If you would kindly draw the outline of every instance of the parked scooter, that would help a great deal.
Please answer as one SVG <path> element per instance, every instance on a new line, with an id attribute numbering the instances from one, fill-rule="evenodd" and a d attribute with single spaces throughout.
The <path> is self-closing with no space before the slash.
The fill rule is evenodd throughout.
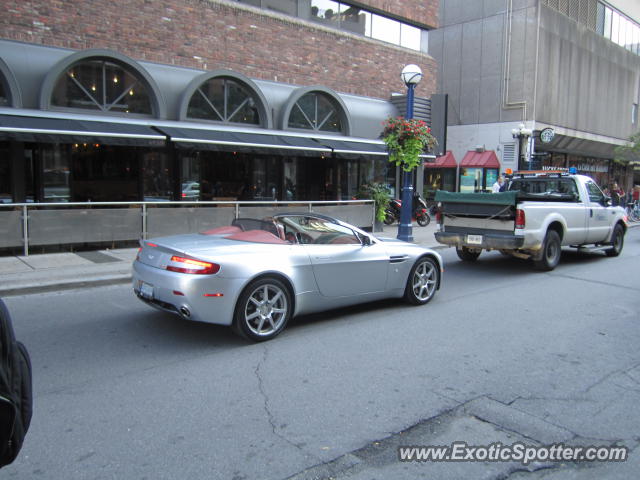
<path id="1" fill-rule="evenodd" d="M 427 226 L 431 220 L 425 200 L 421 196 L 417 195 L 414 198 L 413 205 L 412 220 L 417 222 L 421 226 Z M 386 214 L 384 222 L 387 226 L 400 221 L 402 202 L 400 199 L 391 199 L 386 210 Z"/>
<path id="2" fill-rule="evenodd" d="M 386 209 L 384 222 L 386 225 L 390 225 L 398 221 L 400 217 L 401 201 L 397 199 L 391 199 Z"/>

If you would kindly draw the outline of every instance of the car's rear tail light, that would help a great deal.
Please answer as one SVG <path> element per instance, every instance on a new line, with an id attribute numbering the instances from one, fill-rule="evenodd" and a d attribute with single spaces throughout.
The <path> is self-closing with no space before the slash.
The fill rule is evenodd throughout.
<path id="1" fill-rule="evenodd" d="M 158 245 L 154 243 L 148 242 L 146 242 L 146 246 L 151 247 L 158 247 Z"/>
<path id="2" fill-rule="evenodd" d="M 180 273 L 193 274 L 200 274 L 204 275 L 215 274 L 220 270 L 220 265 L 204 261 L 192 259 L 176 256 L 172 256 L 169 265 L 167 265 L 166 270 Z"/>
<path id="3" fill-rule="evenodd" d="M 521 209 L 517 209 L 516 211 L 515 224 L 515 228 L 518 229 L 524 229 L 526 221 L 525 216 L 525 211 Z"/>

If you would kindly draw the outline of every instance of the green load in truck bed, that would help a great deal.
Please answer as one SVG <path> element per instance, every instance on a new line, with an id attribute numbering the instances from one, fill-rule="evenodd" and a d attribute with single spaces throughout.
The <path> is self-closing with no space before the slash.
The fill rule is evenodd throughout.
<path id="1" fill-rule="evenodd" d="M 450 192 L 438 190 L 435 195 L 435 202 L 452 203 L 465 203 L 493 205 L 515 206 L 517 201 L 519 191 L 511 191 L 496 193 L 466 193 Z"/>

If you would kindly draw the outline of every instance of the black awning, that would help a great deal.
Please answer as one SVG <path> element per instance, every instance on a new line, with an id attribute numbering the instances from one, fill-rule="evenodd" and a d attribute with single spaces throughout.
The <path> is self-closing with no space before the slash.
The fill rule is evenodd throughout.
<path id="1" fill-rule="evenodd" d="M 60 143 L 97 143 L 110 145 L 145 146 L 162 146 L 166 140 L 165 136 L 144 125 L 82 120 L 66 118 L 35 117 L 11 115 L 0 115 L 0 140 L 13 140 L 27 142 Z"/>
<path id="2" fill-rule="evenodd" d="M 318 144 L 309 138 L 301 136 L 293 136 L 270 133 L 256 133 L 240 131 L 196 129 L 159 126 L 158 129 L 169 136 L 171 141 L 179 148 L 198 150 L 208 150 L 234 152 L 262 153 L 271 152 L 288 155 L 319 156 L 331 154 L 331 149 Z"/>
<path id="3" fill-rule="evenodd" d="M 383 142 L 369 141 L 358 141 L 346 138 L 345 140 L 339 139 L 333 139 L 315 138 L 313 139 L 321 145 L 330 148 L 337 158 L 357 158 L 374 155 L 379 156 L 387 156 L 387 151 L 386 146 Z"/>

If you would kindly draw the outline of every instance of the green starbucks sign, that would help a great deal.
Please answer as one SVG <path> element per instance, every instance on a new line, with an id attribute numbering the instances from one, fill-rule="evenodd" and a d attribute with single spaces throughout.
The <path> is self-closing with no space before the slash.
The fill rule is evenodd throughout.
<path id="1" fill-rule="evenodd" d="M 546 143 L 550 143 L 553 139 L 555 137 L 555 133 L 553 129 L 551 128 L 544 128 L 540 133 L 540 138 L 541 142 Z"/>

